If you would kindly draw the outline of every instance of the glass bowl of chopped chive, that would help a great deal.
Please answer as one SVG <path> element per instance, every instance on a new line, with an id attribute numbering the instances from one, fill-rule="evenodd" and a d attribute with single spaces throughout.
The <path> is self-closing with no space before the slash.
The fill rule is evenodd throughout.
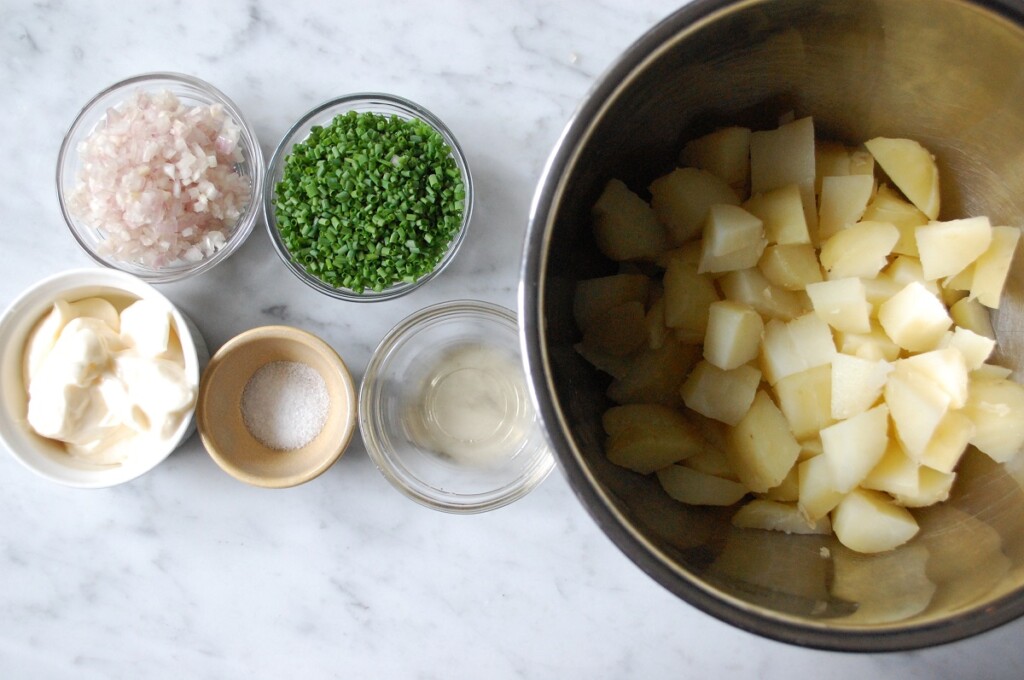
<path id="1" fill-rule="evenodd" d="M 411 101 L 389 94 L 367 93 L 343 96 L 323 103 L 303 116 L 287 133 L 271 159 L 263 202 L 266 222 L 275 249 L 291 271 L 310 287 L 335 298 L 353 301 L 380 301 L 402 296 L 439 274 L 454 257 L 464 238 L 472 210 L 473 196 L 471 174 L 463 153 L 451 131 L 433 114 Z"/>

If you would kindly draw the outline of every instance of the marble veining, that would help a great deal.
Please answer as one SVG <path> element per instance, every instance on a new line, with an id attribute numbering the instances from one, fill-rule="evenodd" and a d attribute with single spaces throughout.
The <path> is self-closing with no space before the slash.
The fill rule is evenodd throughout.
<path id="1" fill-rule="evenodd" d="M 7 679 L 228 678 L 650 678 L 673 677 L 987 679 L 1024 677 L 1023 620 L 969 641 L 918 653 L 852 656 L 805 650 L 762 640 L 714 620 L 670 595 L 629 562 L 590 521 L 558 471 L 529 497 L 484 516 L 453 517 L 424 509 L 395 493 L 370 462 L 358 437 L 338 465 L 309 485 L 282 491 L 251 489 L 220 472 L 195 437 L 157 469 L 127 486 L 91 492 L 64 489 L 37 479 L 4 453 L 0 458 L 0 677 Z M 254 123 L 267 159 L 293 120 L 319 102 L 347 92 L 386 91 L 409 97 L 436 113 L 454 130 L 469 158 L 478 194 L 471 231 L 455 262 L 429 285 L 402 299 L 368 306 L 326 299 L 300 283 L 277 259 L 262 223 L 234 257 L 198 279 L 162 287 L 197 323 L 212 349 L 251 326 L 287 322 L 328 339 L 360 377 L 373 348 L 395 323 L 425 305 L 456 298 L 478 298 L 514 307 L 521 244 L 534 185 L 559 132 L 592 82 L 630 42 L 676 7 L 676 0 L 575 0 L 296 2 L 182 0 L 172 3 L 5 0 L 0 6 L 0 126 L 5 163 L 0 164 L 0 306 L 45 274 L 92 265 L 62 225 L 54 190 L 54 169 L 61 136 L 87 98 L 114 81 L 144 71 L 172 70 L 199 75 L 230 95 Z"/>

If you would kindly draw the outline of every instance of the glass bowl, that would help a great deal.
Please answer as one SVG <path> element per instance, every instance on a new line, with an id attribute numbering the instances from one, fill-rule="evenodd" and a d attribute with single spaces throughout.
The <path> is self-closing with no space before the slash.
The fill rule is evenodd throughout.
<path id="1" fill-rule="evenodd" d="M 359 399 L 359 424 L 370 457 L 389 482 L 408 497 L 428 507 L 454 513 L 474 513 L 495 509 L 521 498 L 547 477 L 554 463 L 531 405 L 520 358 L 516 317 L 511 311 L 497 305 L 474 301 L 453 301 L 428 307 L 406 318 L 388 333 L 376 349 L 365 372 Z"/>
<path id="2" fill-rule="evenodd" d="M 361 93 L 343 96 L 323 103 L 302 116 L 286 134 L 274 153 L 268 167 L 268 175 L 264 193 L 264 211 L 266 225 L 276 251 L 292 273 L 307 285 L 328 296 L 348 301 L 367 302 L 389 300 L 405 295 L 426 283 L 443 271 L 454 258 L 464 239 L 471 216 L 474 197 L 472 178 L 467 161 L 454 135 L 440 119 L 422 107 L 404 98 L 382 93 Z M 328 284 L 306 270 L 289 251 L 280 234 L 274 204 L 277 187 L 284 175 L 285 163 L 294 146 L 307 138 L 314 127 L 327 125 L 336 117 L 351 111 L 396 116 L 404 120 L 420 119 L 439 133 L 451 151 L 452 156 L 461 173 L 465 194 L 462 220 L 458 230 L 448 244 L 447 249 L 431 271 L 412 282 L 397 282 L 379 291 L 368 289 L 361 292 Z"/>
<path id="3" fill-rule="evenodd" d="M 262 151 L 253 129 L 236 105 L 220 91 L 200 79 L 178 73 L 147 73 L 120 81 L 103 90 L 89 101 L 78 114 L 64 138 L 59 151 L 56 173 L 57 194 L 62 214 L 72 234 L 84 250 L 99 264 L 124 271 L 152 283 L 175 281 L 196 275 L 215 266 L 234 253 L 250 234 L 258 218 L 265 173 Z M 186 106 L 220 105 L 240 128 L 238 142 L 242 160 L 234 165 L 234 171 L 249 182 L 250 196 L 237 220 L 224 235 L 226 241 L 212 253 L 193 262 L 178 258 L 166 264 L 154 265 L 135 259 L 126 261 L 104 250 L 110 237 L 103 229 L 88 223 L 75 214 L 71 208 L 72 195 L 83 166 L 78 147 L 107 119 L 110 111 L 139 91 L 154 94 L 166 91 L 174 95 Z"/>

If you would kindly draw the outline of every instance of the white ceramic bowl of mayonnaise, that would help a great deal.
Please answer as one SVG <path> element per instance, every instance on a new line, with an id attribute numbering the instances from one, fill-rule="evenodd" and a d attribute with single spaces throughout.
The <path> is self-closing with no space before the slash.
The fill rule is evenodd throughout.
<path id="1" fill-rule="evenodd" d="M 53 482 L 77 488 L 97 488 L 113 486 L 133 480 L 158 465 L 195 431 L 194 412 L 201 370 L 209 358 L 208 348 L 197 328 L 181 311 L 155 288 L 132 275 L 114 270 L 96 268 L 69 270 L 39 281 L 14 300 L 0 318 L 0 441 L 19 462 L 33 472 Z M 83 361 L 73 362 L 75 371 L 88 370 L 90 380 L 100 381 L 100 370 L 122 377 L 132 366 L 143 367 L 132 380 L 125 379 L 119 402 L 109 395 L 119 390 L 104 391 L 104 399 L 97 399 L 97 392 L 74 392 L 85 388 L 53 386 L 43 404 L 48 406 L 49 394 L 78 394 L 79 405 L 65 406 L 64 411 L 81 413 L 82 409 L 106 409 L 116 415 L 118 403 L 121 412 L 140 414 L 137 419 L 143 423 L 127 434 L 105 440 L 102 451 L 71 454 L 72 446 L 39 435 L 29 421 L 29 380 L 33 383 L 34 394 L 43 392 L 35 384 L 58 374 L 29 368 L 44 362 L 29 355 L 38 354 L 38 329 L 59 300 L 69 303 L 96 298 L 109 301 L 117 312 L 120 336 L 102 346 L 121 350 L 116 356 L 101 355 L 94 361 L 90 356 L 87 369 L 82 369 Z M 162 353 L 144 346 L 153 339 L 141 337 L 166 318 L 168 346 Z M 150 386 L 163 383 L 165 370 L 153 372 L 144 359 L 163 356 L 161 367 L 173 362 L 177 367 L 166 380 L 170 383 L 154 395 Z M 172 398 L 174 414 L 161 421 L 162 427 L 150 422 L 151 405 L 165 403 Z M 124 309 L 139 301 L 145 302 L 135 308 L 146 312 L 132 324 L 122 322 Z M 106 455 L 107 447 L 117 446 L 117 456 Z M 79 347 L 97 343 L 91 334 Z M 105 428 L 110 418 L 100 413 Z M 90 326 L 79 320 L 76 327 Z M 70 320 L 60 330 L 70 328 Z M 134 327 L 134 337 L 126 328 Z"/>

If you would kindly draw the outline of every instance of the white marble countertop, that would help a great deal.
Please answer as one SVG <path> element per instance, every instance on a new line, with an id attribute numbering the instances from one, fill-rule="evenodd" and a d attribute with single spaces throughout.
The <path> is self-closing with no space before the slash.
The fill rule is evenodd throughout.
<path id="1" fill-rule="evenodd" d="M 524 501 L 482 516 L 449 516 L 420 507 L 396 493 L 370 463 L 358 439 L 337 466 L 306 486 L 275 492 L 247 487 L 220 472 L 195 437 L 162 465 L 137 481 L 114 489 L 85 492 L 57 487 L 33 476 L 5 454 L 0 460 L 0 678 L 516 678 L 802 677 L 997 678 L 1024 678 L 1024 619 L 966 642 L 926 651 L 872 656 L 828 653 L 787 646 L 734 630 L 675 598 L 632 565 L 586 515 L 558 471 Z M 6 0 L 0 7 L 0 81 L 3 85 L 0 217 L 0 307 L 43 275 L 90 264 L 61 221 L 54 189 L 54 169 L 60 138 L 81 105 L 107 84 L 136 73 L 166 69 L 198 75 L 228 93 L 253 121 L 267 157 L 294 119 L 319 102 L 340 94 L 367 90 L 399 93 L 433 110 L 452 128 L 469 156 L 478 192 L 472 231 L 452 267 L 425 288 L 396 301 L 366 306 L 329 300 L 300 284 L 277 259 L 261 222 L 246 245 L 225 264 L 194 280 L 161 288 L 197 322 L 213 350 L 247 328 L 280 321 L 327 338 L 360 376 L 373 347 L 389 328 L 418 307 L 463 296 L 514 306 L 520 248 L 532 191 L 544 161 L 579 98 L 618 53 L 677 4 L 674 0 L 570 0 L 310 2 L 41 2 Z"/>

